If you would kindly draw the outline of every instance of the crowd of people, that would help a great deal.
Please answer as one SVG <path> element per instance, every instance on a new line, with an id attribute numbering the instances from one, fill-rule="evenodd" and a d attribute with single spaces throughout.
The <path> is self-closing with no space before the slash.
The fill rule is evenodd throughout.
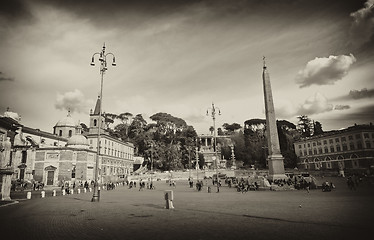
<path id="1" fill-rule="evenodd" d="M 147 182 L 146 182 L 141 179 L 139 181 L 138 187 L 139 185 L 139 191 L 141 191 L 145 189 L 154 190 L 155 188 L 155 187 L 152 180 L 150 181 L 149 182 L 149 178 Z M 136 188 L 137 184 L 137 181 L 135 180 L 131 180 L 133 181 L 126 181 L 126 185 L 127 185 L 129 189 Z"/>
<path id="2" fill-rule="evenodd" d="M 366 176 L 357 174 L 353 174 L 347 177 L 347 185 L 350 190 L 356 190 L 358 186 L 359 186 L 361 182 L 362 184 L 363 178 Z"/>

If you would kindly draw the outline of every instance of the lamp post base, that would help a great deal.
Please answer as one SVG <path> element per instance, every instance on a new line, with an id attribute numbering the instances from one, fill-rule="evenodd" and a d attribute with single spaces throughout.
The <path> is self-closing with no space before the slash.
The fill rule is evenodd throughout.
<path id="1" fill-rule="evenodd" d="M 91 200 L 91 202 L 99 202 L 99 196 L 93 196 Z"/>
<path id="2" fill-rule="evenodd" d="M 94 191 L 93 198 L 92 196 L 91 202 L 99 202 L 100 198 L 100 190 L 98 190 L 97 186 L 95 186 Z"/>

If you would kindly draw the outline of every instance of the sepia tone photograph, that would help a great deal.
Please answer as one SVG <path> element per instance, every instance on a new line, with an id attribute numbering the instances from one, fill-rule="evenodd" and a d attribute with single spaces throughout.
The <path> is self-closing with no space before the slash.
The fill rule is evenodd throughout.
<path id="1" fill-rule="evenodd" d="M 372 221 L 374 209 L 374 0 L 107 0 L 4 0 L 0 8 L 0 233 L 6 239 L 133 239 L 187 240 L 234 239 L 359 239 L 373 236 Z"/>

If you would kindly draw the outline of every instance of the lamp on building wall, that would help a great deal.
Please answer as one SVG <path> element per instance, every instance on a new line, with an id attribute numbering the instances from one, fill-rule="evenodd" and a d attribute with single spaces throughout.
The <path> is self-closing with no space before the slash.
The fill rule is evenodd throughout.
<path id="1" fill-rule="evenodd" d="M 94 53 L 92 57 L 91 66 L 95 66 L 95 56 L 99 54 L 100 68 L 101 79 L 100 88 L 100 92 L 99 113 L 98 130 L 97 147 L 97 151 L 95 169 L 94 176 L 95 178 L 94 183 L 94 187 L 93 196 L 91 202 L 95 202 L 99 201 L 100 196 L 99 195 L 98 185 L 99 171 L 99 167 L 100 145 L 100 139 L 101 123 L 102 107 L 103 85 L 103 80 L 104 74 L 108 68 L 107 67 L 107 58 L 108 56 L 112 56 L 112 66 L 116 66 L 115 59 L 115 57 L 113 53 L 105 53 L 105 42 L 101 51 L 101 52 Z"/>
<path id="2" fill-rule="evenodd" d="M 216 176 L 217 194 L 219 191 L 219 184 L 218 167 L 218 163 L 219 159 L 217 156 L 217 140 L 215 123 L 216 115 L 216 110 L 218 110 L 218 114 L 221 115 L 221 113 L 220 109 L 215 107 L 213 102 L 212 104 L 212 108 L 208 109 L 207 111 L 207 115 L 209 115 L 209 111 L 210 109 L 212 119 L 213 119 L 214 137 L 214 156 L 212 157 L 213 161 L 215 161 L 216 172 Z"/>

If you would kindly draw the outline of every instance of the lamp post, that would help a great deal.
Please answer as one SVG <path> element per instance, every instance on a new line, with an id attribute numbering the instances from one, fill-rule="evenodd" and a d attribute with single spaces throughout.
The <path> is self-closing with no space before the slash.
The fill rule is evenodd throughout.
<path id="1" fill-rule="evenodd" d="M 196 148 L 195 146 L 196 150 L 196 164 L 195 169 L 196 167 L 196 176 L 198 182 L 199 179 L 198 171 L 199 169 L 199 162 L 198 147 L 196 142 Z"/>
<path id="2" fill-rule="evenodd" d="M 151 143 L 151 157 L 150 155 L 151 159 L 151 184 L 153 187 L 153 143 Z"/>
<path id="3" fill-rule="evenodd" d="M 189 161 L 189 180 L 191 180 L 191 150 L 189 145 L 188 147 Z"/>
<path id="4" fill-rule="evenodd" d="M 93 202 L 98 202 L 100 197 L 99 195 L 98 184 L 98 180 L 99 176 L 98 171 L 99 167 L 100 145 L 101 120 L 102 110 L 102 106 L 103 84 L 103 80 L 104 74 L 108 68 L 107 67 L 107 56 L 111 56 L 113 57 L 112 62 L 112 66 L 116 66 L 115 59 L 115 57 L 113 53 L 105 53 L 105 42 L 101 51 L 101 52 L 94 53 L 92 57 L 91 66 L 95 66 L 95 56 L 99 54 L 100 68 L 101 79 L 100 88 L 100 94 L 99 99 L 100 97 L 99 106 L 99 111 L 98 128 L 97 151 L 95 168 L 94 177 L 95 177 L 94 186 L 93 196 L 91 200 Z"/>
<path id="5" fill-rule="evenodd" d="M 217 191 L 218 194 L 219 190 L 219 186 L 218 165 L 217 149 L 216 138 L 216 129 L 215 125 L 216 113 L 217 108 L 218 110 L 218 114 L 221 115 L 220 109 L 215 107 L 213 102 L 212 104 L 212 108 L 210 108 L 211 112 L 212 119 L 213 119 L 214 137 L 214 155 L 213 160 L 215 161 L 216 173 L 216 177 Z M 207 111 L 207 117 L 209 114 L 209 108 Z"/>

